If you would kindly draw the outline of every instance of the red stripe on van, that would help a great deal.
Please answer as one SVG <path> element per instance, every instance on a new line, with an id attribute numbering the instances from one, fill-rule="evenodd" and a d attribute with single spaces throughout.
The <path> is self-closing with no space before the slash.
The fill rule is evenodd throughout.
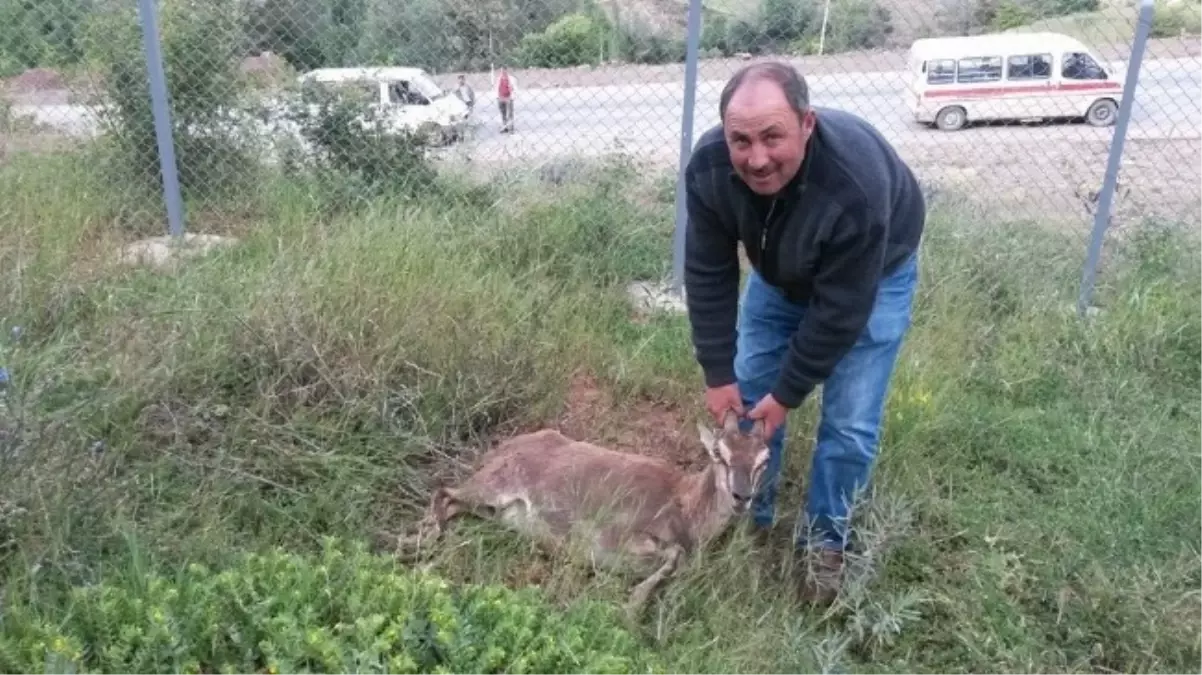
<path id="1" fill-rule="evenodd" d="M 1056 85 L 1031 85 L 1003 86 L 976 88 L 963 88 L 929 90 L 923 93 L 926 98 L 968 98 L 1009 94 L 1024 94 L 1078 91 L 1094 91 L 1112 93 L 1118 93 L 1122 91 L 1121 87 L 1109 82 L 1101 81 L 1094 82 L 1083 82 L 1063 83 Z"/>

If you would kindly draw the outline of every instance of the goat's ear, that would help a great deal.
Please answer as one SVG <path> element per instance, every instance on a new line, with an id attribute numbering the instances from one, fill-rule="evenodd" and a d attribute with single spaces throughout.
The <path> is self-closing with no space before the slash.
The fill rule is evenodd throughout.
<path id="1" fill-rule="evenodd" d="M 702 443 L 707 452 L 712 459 L 718 460 L 718 452 L 717 439 L 712 429 L 708 426 L 699 422 L 696 427 Z"/>

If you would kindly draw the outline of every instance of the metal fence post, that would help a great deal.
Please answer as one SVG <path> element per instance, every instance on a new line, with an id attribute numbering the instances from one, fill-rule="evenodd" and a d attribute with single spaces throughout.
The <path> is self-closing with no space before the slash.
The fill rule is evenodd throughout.
<path id="1" fill-rule="evenodd" d="M 1117 182 L 1117 177 L 1134 100 L 1141 66 L 1154 15 L 1154 0 L 1141 0 L 1134 40 L 1126 73 L 1124 94 L 1120 104 L 1103 183 L 1099 196 L 1078 299 L 1078 312 L 1082 317 L 1087 314 L 1094 285 L 1105 234 L 1110 222 L 1113 198 Z"/>
<path id="2" fill-rule="evenodd" d="M 155 0 L 139 0 L 138 5 L 147 67 L 148 81 L 163 183 L 163 194 L 166 206 L 169 230 L 172 237 L 178 239 L 183 236 L 183 210 L 176 158 L 174 150 L 170 113 L 167 96 L 167 87 L 161 52 Z"/>
<path id="3" fill-rule="evenodd" d="M 687 219 L 684 175 L 687 163 L 691 154 L 700 38 L 702 0 L 690 0 L 688 14 L 684 93 L 681 120 L 681 135 L 675 205 L 676 211 L 673 247 L 673 260 L 672 287 L 677 296 L 683 297 L 683 285 L 685 242 Z"/>

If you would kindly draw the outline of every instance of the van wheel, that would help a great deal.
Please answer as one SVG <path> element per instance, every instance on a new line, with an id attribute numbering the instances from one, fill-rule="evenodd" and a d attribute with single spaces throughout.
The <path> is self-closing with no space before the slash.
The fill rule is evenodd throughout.
<path id="1" fill-rule="evenodd" d="M 961 129 L 966 124 L 966 112 L 964 108 L 957 106 L 950 106 L 939 111 L 935 120 L 937 128 L 946 131 L 953 131 Z"/>
<path id="2" fill-rule="evenodd" d="M 1113 125 L 1116 120 L 1118 106 L 1112 99 L 1099 99 L 1091 104 L 1086 113 L 1086 121 L 1091 125 L 1097 127 L 1101 127 Z"/>

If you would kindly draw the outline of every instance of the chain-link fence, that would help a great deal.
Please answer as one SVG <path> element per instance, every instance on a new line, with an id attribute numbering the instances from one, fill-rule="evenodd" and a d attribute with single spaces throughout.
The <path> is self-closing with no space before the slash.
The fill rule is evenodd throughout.
<path id="1" fill-rule="evenodd" d="M 667 182 L 679 168 L 688 4 L 655 0 L 401 0 L 158 0 L 157 25 L 170 103 L 170 135 L 189 222 L 240 215 L 280 172 L 302 172 L 323 189 L 349 195 L 382 182 L 422 185 L 431 169 L 417 155 L 433 155 L 436 166 L 488 172 L 619 153 L 642 161 L 647 176 L 660 171 Z M 1103 179 L 1139 10 L 1132 0 L 941 0 L 935 4 L 885 0 L 764 0 L 746 4 L 705 0 L 701 12 L 692 139 L 717 122 L 717 97 L 728 76 L 751 59 L 785 58 L 807 75 L 813 104 L 850 110 L 873 122 L 915 168 L 929 189 L 962 195 L 980 208 L 981 218 L 1032 219 L 1079 229 L 1084 246 Z M 136 0 L 0 0 L 0 70 L 6 74 L 3 153 L 11 157 L 101 142 L 105 149 L 87 164 L 97 190 L 130 195 L 118 212 L 162 230 L 163 201 L 140 198 L 162 191 L 156 122 L 148 82 L 145 34 Z M 1115 217 L 1199 220 L 1199 3 L 1195 0 L 1158 0 L 1132 109 L 1113 209 Z M 948 36 L 979 36 L 967 42 L 915 41 Z M 1004 33 L 1004 40 L 984 40 L 983 33 Z"/>

